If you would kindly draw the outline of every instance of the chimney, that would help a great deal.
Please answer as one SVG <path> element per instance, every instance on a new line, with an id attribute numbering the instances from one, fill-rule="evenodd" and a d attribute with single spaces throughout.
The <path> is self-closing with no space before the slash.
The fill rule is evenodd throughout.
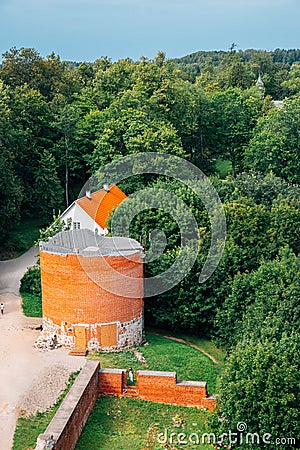
<path id="1" fill-rule="evenodd" d="M 91 191 L 89 190 L 87 191 L 86 192 L 86 197 L 90 200 L 92 200 Z"/>
<path id="2" fill-rule="evenodd" d="M 106 182 L 104 185 L 103 183 L 103 189 L 107 192 L 111 191 L 109 190 L 109 186 Z"/>

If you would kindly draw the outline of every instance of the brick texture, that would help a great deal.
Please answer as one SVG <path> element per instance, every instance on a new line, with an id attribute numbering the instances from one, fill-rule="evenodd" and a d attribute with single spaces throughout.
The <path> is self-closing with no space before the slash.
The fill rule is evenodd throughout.
<path id="1" fill-rule="evenodd" d="M 99 370 L 99 394 L 106 394 L 121 395 L 123 391 L 123 387 L 126 383 L 126 371 L 122 369 L 106 369 L 104 368 Z"/>
<path id="2" fill-rule="evenodd" d="M 86 329 L 86 348 L 92 338 L 101 345 L 101 339 L 103 342 L 102 347 L 112 346 L 116 347 L 121 346 L 140 344 L 142 339 L 143 293 L 143 266 L 138 252 L 129 258 L 119 257 L 84 257 L 80 255 L 69 254 L 65 256 L 41 251 L 40 256 L 42 283 L 42 300 L 44 321 L 57 326 L 57 335 L 72 336 L 75 343 L 75 325 L 84 325 Z M 112 293 L 118 282 L 118 274 L 128 277 L 122 285 L 123 296 Z M 101 287 L 101 282 L 105 279 L 105 289 Z M 124 323 L 129 331 L 124 335 Z M 107 291 L 107 286 L 112 288 L 112 292 Z M 101 330 L 101 325 L 110 326 Z M 135 333 L 135 327 L 141 328 Z M 127 294 L 134 297 L 135 298 L 126 297 Z M 132 324 L 131 328 L 126 324 Z"/>
<path id="3" fill-rule="evenodd" d="M 176 372 L 137 371 L 136 378 L 136 384 L 135 388 L 138 398 L 158 403 L 173 404 L 180 406 L 194 406 L 211 410 L 215 407 L 216 403 L 214 398 L 207 395 L 206 382 L 186 381 L 177 381 Z M 123 393 L 129 396 L 126 387 L 127 374 L 125 370 L 115 369 L 101 369 L 99 375 L 99 390 L 100 394 L 115 394 L 120 395 Z"/>

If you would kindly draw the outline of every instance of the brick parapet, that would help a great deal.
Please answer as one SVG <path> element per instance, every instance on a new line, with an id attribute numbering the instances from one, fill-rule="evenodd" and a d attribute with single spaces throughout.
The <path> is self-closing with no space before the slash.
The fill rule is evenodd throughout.
<path id="1" fill-rule="evenodd" d="M 44 433 L 39 436 L 35 450 L 73 450 L 85 424 L 90 414 L 93 409 L 99 394 L 99 370 L 100 364 L 96 361 L 87 361 L 61 405 L 59 409 L 55 415 Z"/>
<path id="2" fill-rule="evenodd" d="M 89 360 L 85 365 L 44 434 L 39 435 L 35 450 L 73 450 L 85 424 L 94 406 L 99 395 L 124 395 L 159 403 L 172 404 L 180 406 L 190 406 L 212 410 L 216 404 L 214 396 L 207 397 L 206 382 L 186 381 L 177 381 L 176 372 L 142 371 L 137 371 L 137 382 L 133 389 L 127 389 L 127 373 L 126 369 L 100 368 L 99 362 Z"/>
<path id="3" fill-rule="evenodd" d="M 141 399 L 158 403 L 173 404 L 181 406 L 195 406 L 201 408 L 213 409 L 216 403 L 214 398 L 207 395 L 207 387 L 205 382 L 191 381 L 177 381 L 176 372 L 142 371 L 137 371 L 136 375 L 135 396 Z M 119 369 L 101 369 L 99 373 L 99 390 L 100 394 L 113 394 L 130 396 L 130 391 L 126 390 L 127 384 L 127 371 Z"/>

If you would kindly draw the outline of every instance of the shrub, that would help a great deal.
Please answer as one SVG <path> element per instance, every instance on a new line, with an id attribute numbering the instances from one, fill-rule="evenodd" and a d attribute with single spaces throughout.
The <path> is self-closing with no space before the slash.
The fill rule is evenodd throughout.
<path id="1" fill-rule="evenodd" d="M 24 275 L 22 279 L 21 278 L 21 283 L 20 292 L 23 293 L 27 293 L 35 295 L 40 297 L 41 295 L 41 280 L 40 269 L 39 265 L 35 265 L 37 266 L 30 267 Z"/>

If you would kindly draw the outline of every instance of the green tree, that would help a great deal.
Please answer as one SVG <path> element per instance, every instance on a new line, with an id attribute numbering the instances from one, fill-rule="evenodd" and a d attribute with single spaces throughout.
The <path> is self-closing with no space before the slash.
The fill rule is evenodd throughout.
<path id="1" fill-rule="evenodd" d="M 293 64 L 290 70 L 289 74 L 288 79 L 282 82 L 282 87 L 287 90 L 287 93 L 289 96 L 299 94 L 300 90 L 300 62 L 298 61 Z"/>
<path id="2" fill-rule="evenodd" d="M 260 339 L 253 339 L 247 335 L 238 344 L 227 360 L 221 383 L 221 414 L 227 421 L 217 428 L 219 432 L 230 430 L 237 432 L 237 423 L 246 423 L 247 429 L 243 434 L 244 440 L 237 447 L 243 449 L 266 449 L 274 450 L 278 448 L 275 442 L 275 438 L 291 438 L 298 439 L 300 428 L 299 406 L 300 360 L 300 335 L 298 331 L 293 331 L 289 333 L 284 333 L 278 338 L 274 338 L 272 325 L 268 324 Z M 256 437 L 253 441 L 245 442 L 246 433 L 257 433 L 260 438 L 259 444 Z M 285 441 L 281 447 L 287 450 L 292 450 L 296 446 Z M 269 444 L 262 442 L 262 436 L 268 434 Z"/>
<path id="3" fill-rule="evenodd" d="M 51 104 L 51 108 L 53 120 L 51 124 L 56 133 L 56 138 L 53 144 L 52 151 L 56 158 L 57 170 L 58 174 L 64 185 L 65 189 L 65 205 L 68 207 L 70 203 L 70 190 L 73 190 L 73 198 L 75 197 L 74 188 L 75 183 L 79 181 L 82 183 L 85 177 L 85 165 L 84 158 L 77 144 L 77 134 L 78 136 L 77 124 L 80 113 L 74 104 L 69 104 L 64 96 L 60 95 L 57 95 Z"/>
<path id="4" fill-rule="evenodd" d="M 33 89 L 37 90 L 46 98 L 50 100 L 59 93 L 69 97 L 78 90 L 79 84 L 78 84 L 71 68 L 67 63 L 61 61 L 59 56 L 52 53 L 44 59 L 34 48 L 19 48 L 14 47 L 3 54 L 3 60 L 0 71 L 0 78 L 8 85 L 14 88 L 18 86 L 22 86 L 26 85 Z"/>
<path id="5" fill-rule="evenodd" d="M 14 163 L 13 154 L 4 147 L 3 147 L 0 136 L 0 187 L 1 191 L 0 208 L 0 243 L 2 243 L 8 235 L 13 226 L 19 224 L 22 200 L 23 199 L 21 186 L 14 170 Z M 1 117 L 3 119 L 2 114 Z"/>
<path id="6" fill-rule="evenodd" d="M 14 89 L 9 89 L 9 106 L 12 123 L 14 140 L 15 170 L 22 187 L 24 196 L 22 205 L 23 213 L 31 213 L 36 209 L 33 200 L 33 181 L 39 168 L 39 160 L 44 149 L 49 149 L 52 145 L 53 133 L 50 126 L 51 116 L 49 108 L 44 98 L 39 92 L 26 86 L 19 86 Z"/>
<path id="7" fill-rule="evenodd" d="M 1 191 L 0 208 L 0 242 L 2 243 L 8 235 L 11 228 L 19 222 L 20 217 L 21 205 L 23 198 L 21 184 L 16 174 L 15 166 L 14 149 L 15 138 L 14 133 L 10 110 L 8 106 L 9 100 L 8 91 L 0 80 L 0 114 L 1 118 L 0 125 L 0 187 Z"/>
<path id="8" fill-rule="evenodd" d="M 280 256 L 270 261 L 263 261 L 258 269 L 249 273 L 237 274 L 232 283 L 231 291 L 219 309 L 216 316 L 215 325 L 219 344 L 229 349 L 234 346 L 246 335 L 252 335 L 259 339 L 265 320 L 269 320 L 279 332 L 288 332 L 292 329 L 298 330 L 300 323 L 300 313 L 298 301 L 300 290 L 299 276 L 300 260 L 288 248 L 280 249 Z"/>
<path id="9" fill-rule="evenodd" d="M 50 151 L 44 150 L 40 158 L 38 169 L 35 175 L 34 183 L 32 189 L 33 190 L 32 195 L 33 202 L 35 209 L 41 217 L 50 218 L 54 209 L 59 209 L 63 203 L 63 192 L 57 173 L 55 160 Z"/>
<path id="10" fill-rule="evenodd" d="M 243 157 L 244 149 L 250 139 L 252 130 L 256 124 L 259 116 L 260 106 L 260 101 L 254 95 L 247 98 L 240 89 L 235 88 L 231 88 L 224 91 L 216 92 L 212 97 L 214 117 L 212 124 L 215 136 L 215 142 L 214 142 L 216 154 L 218 154 L 225 158 L 229 158 L 232 164 L 232 174 L 235 178 L 236 170 L 243 169 Z"/>
<path id="11" fill-rule="evenodd" d="M 268 254 L 268 239 L 267 232 L 269 224 L 269 214 L 266 208 L 262 205 L 257 205 L 251 200 L 244 198 L 239 198 L 238 200 L 229 202 L 224 205 L 227 220 L 228 236 L 236 246 L 236 257 L 239 262 L 239 270 L 243 271 L 247 270 L 251 270 L 257 267 L 261 258 Z"/>
<path id="12" fill-rule="evenodd" d="M 259 121 L 253 133 L 253 137 L 250 142 L 248 147 L 245 152 L 245 167 L 266 174 L 271 172 L 291 183 L 295 183 L 299 184 L 300 180 L 299 138 L 300 122 L 300 98 L 296 98 L 291 100 L 286 100 L 282 109 L 278 108 L 271 110 L 266 117 L 262 117 Z"/>

